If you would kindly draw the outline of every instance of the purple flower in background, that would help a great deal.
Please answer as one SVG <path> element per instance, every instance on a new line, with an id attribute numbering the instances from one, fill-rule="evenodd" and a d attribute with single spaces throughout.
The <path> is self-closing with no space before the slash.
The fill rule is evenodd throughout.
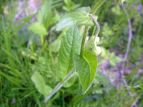
<path id="1" fill-rule="evenodd" d="M 142 76 L 143 74 L 143 69 L 139 69 L 136 75 L 136 78 L 138 78 Z"/>
<path id="2" fill-rule="evenodd" d="M 26 17 L 26 14 L 24 10 L 23 10 L 25 7 L 25 2 L 23 0 L 19 0 L 18 3 L 18 5 L 17 10 L 18 10 L 15 16 L 14 21 L 16 21 L 24 17 L 25 15 Z"/>
<path id="3" fill-rule="evenodd" d="M 110 61 L 108 60 L 107 60 L 103 62 L 100 66 L 102 74 L 109 80 L 111 84 L 117 88 L 118 88 L 122 85 L 121 78 L 122 80 L 122 76 L 119 71 L 120 71 L 120 69 L 119 65 L 114 67 L 111 67 Z"/>
<path id="4" fill-rule="evenodd" d="M 110 61 L 108 60 L 107 60 L 103 62 L 100 66 L 102 70 L 102 72 L 105 76 L 106 74 L 106 69 L 109 69 L 110 65 Z"/>
<path id="5" fill-rule="evenodd" d="M 30 9 L 34 12 L 32 13 L 36 13 L 41 5 L 42 1 L 43 0 L 29 0 L 28 4 Z"/>
<path id="6" fill-rule="evenodd" d="M 123 79 L 124 75 L 127 75 L 131 73 L 131 68 L 126 66 L 127 67 L 124 67 L 124 63 L 122 61 L 117 63 L 116 66 L 112 67 L 110 63 L 110 60 L 105 60 L 100 66 L 101 72 L 110 82 L 111 84 L 117 88 L 121 87 L 122 85 L 123 87 Z"/>
<path id="7" fill-rule="evenodd" d="M 140 15 L 142 12 L 142 8 L 143 10 L 142 4 L 139 4 L 137 10 Z"/>
<path id="8" fill-rule="evenodd" d="M 29 0 L 29 3 L 28 3 L 31 8 L 35 11 L 37 10 L 37 8 L 34 0 Z"/>
<path id="9" fill-rule="evenodd" d="M 28 0 L 30 1 L 19 0 L 18 3 L 17 12 L 15 16 L 14 21 L 17 21 L 25 17 L 36 13 L 39 9 L 42 4 L 42 1 L 44 0 Z"/>

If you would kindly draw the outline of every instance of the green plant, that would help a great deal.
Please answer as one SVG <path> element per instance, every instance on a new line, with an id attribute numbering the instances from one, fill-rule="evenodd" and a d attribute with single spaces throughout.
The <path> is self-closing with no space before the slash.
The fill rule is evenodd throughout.
<path id="1" fill-rule="evenodd" d="M 130 106 L 134 103 L 141 107 L 142 103 L 142 56 L 142 19 L 142 7 L 140 0 L 134 1 L 136 0 L 116 0 L 112 1 L 102 0 L 40 0 L 41 6 L 33 15 L 29 7 L 25 13 L 25 8 L 21 7 L 22 9 L 16 11 L 14 7 L 18 4 L 16 1 L 7 1 L 2 1 L 0 11 L 0 107 L 79 107 L 122 107 Z M 126 45 L 130 45 L 126 50 Z M 126 55 L 126 60 L 122 57 Z M 31 0 L 36 2 L 39 0 Z M 129 96 L 131 92 L 133 96 Z M 130 42 L 130 35 L 132 39 Z M 28 4 L 27 1 L 23 2 Z M 100 24 L 96 21 L 99 20 Z M 99 66 L 97 67 L 97 61 Z M 98 56 L 98 62 L 97 59 L 97 54 Z M 126 2 L 126 4 L 122 4 Z"/>
<path id="2" fill-rule="evenodd" d="M 67 14 L 68 16 L 71 20 L 72 24 L 63 29 L 62 33 L 59 38 L 58 41 L 60 41 L 60 46 L 58 50 L 57 48 L 55 54 L 53 57 L 53 53 L 50 49 L 51 49 L 52 44 L 48 44 L 45 42 L 41 41 L 43 48 L 47 49 L 48 59 L 51 59 L 51 61 L 48 61 L 47 65 L 48 65 L 47 71 L 44 71 L 45 73 L 42 72 L 42 70 L 35 72 L 32 76 L 32 80 L 34 83 L 38 91 L 45 96 L 45 102 L 46 102 L 56 93 L 57 93 L 62 86 L 67 87 L 72 86 L 77 80 L 72 81 L 71 79 L 78 75 L 79 79 L 79 80 L 82 87 L 82 91 L 83 95 L 89 88 L 94 79 L 95 75 L 96 65 L 97 67 L 97 61 L 96 56 L 94 52 L 89 50 L 88 47 L 84 48 L 85 43 L 85 39 L 87 35 L 88 29 L 89 28 L 85 27 L 84 36 L 82 31 L 81 33 L 79 29 L 85 26 L 93 25 L 92 22 L 92 18 L 86 14 L 80 10 L 77 9 L 72 12 Z M 52 9 L 46 5 L 39 11 L 38 17 L 38 21 L 31 25 L 30 25 L 29 29 L 33 31 L 35 33 L 40 33 L 42 36 L 41 37 L 42 39 L 45 34 L 46 37 L 46 29 L 50 28 L 44 23 L 48 23 L 51 19 L 49 16 L 50 12 L 46 18 L 45 10 L 48 10 L 48 8 Z M 58 86 L 47 84 L 46 86 L 46 83 L 43 78 L 41 74 L 47 74 L 47 76 L 53 75 L 57 75 L 52 79 L 56 80 L 55 82 L 51 80 L 53 84 L 57 84 L 59 82 Z M 83 24 L 84 20 L 87 20 L 84 15 L 88 18 L 90 22 L 86 22 L 84 23 Z M 39 15 L 42 11 L 43 15 L 40 15 L 40 20 L 39 19 Z M 84 19 L 82 21 L 78 20 L 79 18 L 82 19 L 80 18 Z M 39 85 L 40 80 L 41 81 L 41 85 Z M 72 17 L 76 15 L 78 17 Z M 71 81 L 68 82 L 69 78 L 70 79 Z M 69 2 L 66 2 L 66 6 L 67 4 Z M 45 77 L 47 81 L 48 78 Z M 52 2 L 51 0 L 51 4 L 53 4 Z M 81 11 L 80 13 L 77 11 Z M 88 25 L 85 24 L 90 24 Z M 80 25 L 79 27 L 77 26 Z M 67 83 L 64 82 L 66 81 Z"/>

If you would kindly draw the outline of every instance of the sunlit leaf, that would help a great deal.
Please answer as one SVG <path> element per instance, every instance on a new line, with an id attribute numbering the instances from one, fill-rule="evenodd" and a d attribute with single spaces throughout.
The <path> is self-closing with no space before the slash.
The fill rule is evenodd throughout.
<path id="1" fill-rule="evenodd" d="M 89 18 L 89 14 L 81 11 L 75 11 L 77 12 L 73 12 L 68 15 L 73 19 L 74 23 L 75 22 L 79 25 L 86 25 L 90 26 L 94 24 L 93 23 L 90 17 Z"/>
<path id="2" fill-rule="evenodd" d="M 95 77 L 96 70 L 97 66 L 97 61 L 96 54 L 92 52 L 91 52 L 88 50 L 84 50 L 84 56 L 88 63 L 90 68 L 90 82 L 92 83 Z"/>
<path id="3" fill-rule="evenodd" d="M 87 11 L 85 7 L 85 10 L 82 10 L 82 8 L 79 8 L 78 11 L 72 12 L 69 13 L 69 14 L 62 17 L 61 16 L 61 20 L 59 22 L 58 24 L 57 22 L 56 29 L 58 31 L 64 30 L 63 29 L 68 27 L 68 28 L 74 25 L 74 24 L 81 25 L 92 26 L 93 24 L 92 20 L 91 19 L 86 11 Z"/>
<path id="4" fill-rule="evenodd" d="M 46 84 L 43 78 L 40 74 L 41 73 L 35 72 L 32 76 L 31 78 L 36 88 L 39 92 L 40 93 L 45 96 L 49 94 L 52 90 L 52 88 L 50 86 L 46 85 Z"/>
<path id="5" fill-rule="evenodd" d="M 29 30 L 33 31 L 34 33 L 40 35 L 45 36 L 47 33 L 46 28 L 43 26 L 44 25 L 38 22 L 36 22 L 34 23 L 29 26 Z"/>
<path id="6" fill-rule="evenodd" d="M 73 22 L 72 18 L 68 17 L 65 17 L 61 19 L 59 23 L 57 23 L 56 28 L 57 31 L 60 31 L 64 29 L 65 28 L 70 27 L 74 25 L 74 20 Z"/>

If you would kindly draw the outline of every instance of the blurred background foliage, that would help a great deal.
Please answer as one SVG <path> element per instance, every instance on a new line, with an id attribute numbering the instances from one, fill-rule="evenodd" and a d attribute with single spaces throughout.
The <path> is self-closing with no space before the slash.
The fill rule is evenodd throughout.
<path id="1" fill-rule="evenodd" d="M 0 7 L 0 107 L 76 107 L 142 107 L 143 105 L 143 55 L 143 0 L 31 0 L 27 1 L 21 0 L 1 0 Z M 82 94 L 77 79 L 69 81 L 68 87 L 63 87 L 57 94 L 53 96 L 47 104 L 43 104 L 43 97 L 40 92 L 36 88 L 31 78 L 31 77 L 35 71 L 39 71 L 42 78 L 41 83 L 45 80 L 44 84 L 48 84 L 52 90 L 59 80 L 55 73 L 57 69 L 52 65 L 56 63 L 57 54 L 59 50 L 62 38 L 67 28 L 75 23 L 79 26 L 83 26 L 90 27 L 88 34 L 89 39 L 95 33 L 96 27 L 88 15 L 93 14 L 97 16 L 100 24 L 101 31 L 95 42 L 95 48 L 98 58 L 98 67 L 94 83 L 85 95 Z M 132 30 L 132 34 L 133 36 L 130 43 L 128 58 L 124 62 L 124 55 L 126 54 L 127 46 L 129 42 L 130 35 L 129 30 Z M 129 26 L 129 20 L 130 21 L 132 29 Z"/>

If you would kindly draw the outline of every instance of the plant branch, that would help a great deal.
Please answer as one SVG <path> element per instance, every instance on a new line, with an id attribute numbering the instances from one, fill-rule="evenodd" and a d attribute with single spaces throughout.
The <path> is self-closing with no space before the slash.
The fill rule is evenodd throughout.
<path id="1" fill-rule="evenodd" d="M 127 61 L 128 56 L 131 45 L 133 35 L 132 30 L 131 20 L 130 20 L 128 12 L 127 12 L 125 7 L 124 7 L 123 3 L 121 4 L 124 12 L 127 18 L 128 22 L 128 40 L 127 47 L 123 60 L 123 64 L 124 62 L 122 69 L 120 73 L 121 73 L 123 79 L 123 83 L 125 86 L 130 96 L 134 96 L 132 92 L 131 92 L 127 82 L 124 75 L 126 61 Z"/>
<path id="2" fill-rule="evenodd" d="M 123 4 L 122 3 L 122 7 L 125 14 L 127 18 L 128 22 L 128 40 L 126 52 L 124 57 L 124 61 L 126 61 L 128 57 L 129 52 L 131 45 L 133 35 L 132 30 L 131 19 L 130 21 L 129 15 L 125 8 Z"/>
<path id="3" fill-rule="evenodd" d="M 98 36 L 100 32 L 100 25 L 97 20 L 97 16 L 95 16 L 91 14 L 90 15 L 94 24 L 96 25 L 97 29 L 95 34 L 94 41 L 95 41 Z"/>
<path id="4" fill-rule="evenodd" d="M 89 27 L 85 27 L 85 29 L 84 34 L 82 39 L 81 50 L 80 55 L 84 54 L 83 53 L 85 43 L 86 39 L 86 37 L 88 34 Z"/>
<path id="5" fill-rule="evenodd" d="M 46 95 L 44 102 L 46 103 L 50 100 L 52 96 L 58 92 L 68 80 L 69 80 L 76 74 L 75 71 L 72 71 L 67 74 L 67 75 L 64 79 L 64 80 L 58 83 L 53 90 L 47 97 Z"/>

